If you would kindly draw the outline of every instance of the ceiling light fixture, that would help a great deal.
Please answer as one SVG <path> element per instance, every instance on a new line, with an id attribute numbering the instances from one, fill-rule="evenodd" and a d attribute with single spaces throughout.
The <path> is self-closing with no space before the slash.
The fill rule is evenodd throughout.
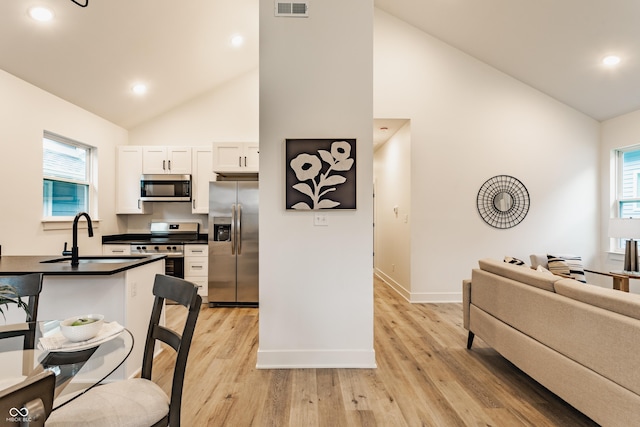
<path id="1" fill-rule="evenodd" d="M 132 90 L 133 92 L 138 95 L 142 95 L 146 93 L 147 91 L 147 86 L 144 84 L 140 83 L 133 85 Z"/>
<path id="2" fill-rule="evenodd" d="M 235 35 L 231 38 L 231 42 L 232 46 L 237 47 L 241 46 L 244 42 L 244 40 L 243 36 L 239 35 Z"/>
<path id="3" fill-rule="evenodd" d="M 40 22 L 47 22 L 53 20 L 54 14 L 52 10 L 45 7 L 38 7 L 33 7 L 29 9 L 29 15 L 31 18 Z"/>
<path id="4" fill-rule="evenodd" d="M 621 59 L 620 57 L 614 55 L 611 55 L 607 56 L 602 59 L 602 63 L 607 66 L 614 66 L 620 63 Z"/>

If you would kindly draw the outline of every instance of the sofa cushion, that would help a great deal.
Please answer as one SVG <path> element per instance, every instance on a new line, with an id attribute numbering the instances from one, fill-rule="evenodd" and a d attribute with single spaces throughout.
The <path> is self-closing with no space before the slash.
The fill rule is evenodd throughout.
<path id="1" fill-rule="evenodd" d="M 557 293 L 572 299 L 576 300 L 633 318 L 640 320 L 640 295 L 623 292 L 616 290 L 585 284 L 580 284 L 573 280 L 569 279 L 563 279 L 555 283 L 555 289 Z"/>
<path id="2" fill-rule="evenodd" d="M 578 281 L 586 283 L 586 280 L 584 270 L 582 263 L 581 257 L 568 255 L 547 255 L 548 263 L 548 269 L 555 274 L 569 276 Z"/>
<path id="3" fill-rule="evenodd" d="M 538 266 L 535 270 L 543 274 L 545 274 L 549 276 L 553 276 L 553 273 L 546 268 L 541 265 L 538 265 Z"/>
<path id="4" fill-rule="evenodd" d="M 552 292 L 554 292 L 554 283 L 557 281 L 563 279 L 559 276 L 549 276 L 529 268 L 525 268 L 496 260 L 494 259 L 482 259 L 478 261 L 480 269 L 495 274 Z"/>

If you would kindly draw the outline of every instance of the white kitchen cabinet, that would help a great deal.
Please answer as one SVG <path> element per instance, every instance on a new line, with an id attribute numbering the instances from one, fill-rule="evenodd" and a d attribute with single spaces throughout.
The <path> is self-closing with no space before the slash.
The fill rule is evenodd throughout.
<path id="1" fill-rule="evenodd" d="M 213 144 L 213 171 L 217 173 L 259 173 L 259 144 L 256 142 L 240 142 L 222 143 L 218 142 Z"/>
<path id="2" fill-rule="evenodd" d="M 129 244 L 108 244 L 102 246 L 102 254 L 109 256 L 127 255 L 131 255 L 130 246 Z"/>
<path id="3" fill-rule="evenodd" d="M 151 213 L 151 206 L 147 203 L 140 201 L 140 178 L 143 168 L 143 152 L 142 147 L 136 146 L 118 146 L 116 154 L 117 159 L 116 174 L 116 214 L 144 214 Z"/>
<path id="4" fill-rule="evenodd" d="M 203 303 L 207 303 L 208 289 L 208 281 L 207 277 L 192 277 L 189 279 L 187 279 L 198 287 L 198 293 L 202 298 Z"/>
<path id="5" fill-rule="evenodd" d="M 191 147 L 143 146 L 143 164 L 142 168 L 144 174 L 192 174 L 192 168 Z"/>
<path id="6" fill-rule="evenodd" d="M 257 142 L 253 143 L 244 143 L 244 163 L 249 172 L 259 172 L 259 146 Z"/>
<path id="7" fill-rule="evenodd" d="M 185 280 L 192 282 L 198 286 L 198 293 L 203 297 L 203 301 L 207 301 L 205 297 L 208 295 L 208 245 L 189 244 L 185 245 L 184 272 Z"/>
<path id="8" fill-rule="evenodd" d="M 197 214 L 207 214 L 209 210 L 209 182 L 215 181 L 215 175 L 212 171 L 212 147 L 192 147 L 192 213 Z"/>

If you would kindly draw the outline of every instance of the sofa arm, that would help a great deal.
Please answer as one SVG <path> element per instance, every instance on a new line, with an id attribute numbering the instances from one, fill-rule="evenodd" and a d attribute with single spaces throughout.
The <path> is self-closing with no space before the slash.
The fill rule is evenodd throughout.
<path id="1" fill-rule="evenodd" d="M 469 318 L 471 299 L 471 280 L 465 279 L 462 284 L 463 309 L 463 325 L 465 329 L 469 330 Z"/>

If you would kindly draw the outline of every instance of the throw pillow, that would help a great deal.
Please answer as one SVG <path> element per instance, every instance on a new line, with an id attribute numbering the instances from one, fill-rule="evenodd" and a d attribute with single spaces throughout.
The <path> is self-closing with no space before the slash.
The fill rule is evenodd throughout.
<path id="1" fill-rule="evenodd" d="M 504 261 L 504 262 L 516 265 L 522 266 L 526 266 L 525 262 L 517 258 L 508 256 L 505 256 Z"/>
<path id="2" fill-rule="evenodd" d="M 537 266 L 536 271 L 537 271 L 544 274 L 549 276 L 553 276 L 554 274 L 550 271 L 544 267 L 540 265 Z"/>
<path id="3" fill-rule="evenodd" d="M 569 276 L 578 281 L 586 283 L 585 273 L 582 264 L 581 257 L 577 256 L 561 256 L 547 255 L 548 261 L 548 268 L 552 273 L 562 275 Z"/>
<path id="4" fill-rule="evenodd" d="M 531 264 L 533 269 L 537 269 L 538 266 L 542 266 L 546 269 L 548 267 L 547 256 L 546 254 L 531 254 L 530 256 Z"/>

